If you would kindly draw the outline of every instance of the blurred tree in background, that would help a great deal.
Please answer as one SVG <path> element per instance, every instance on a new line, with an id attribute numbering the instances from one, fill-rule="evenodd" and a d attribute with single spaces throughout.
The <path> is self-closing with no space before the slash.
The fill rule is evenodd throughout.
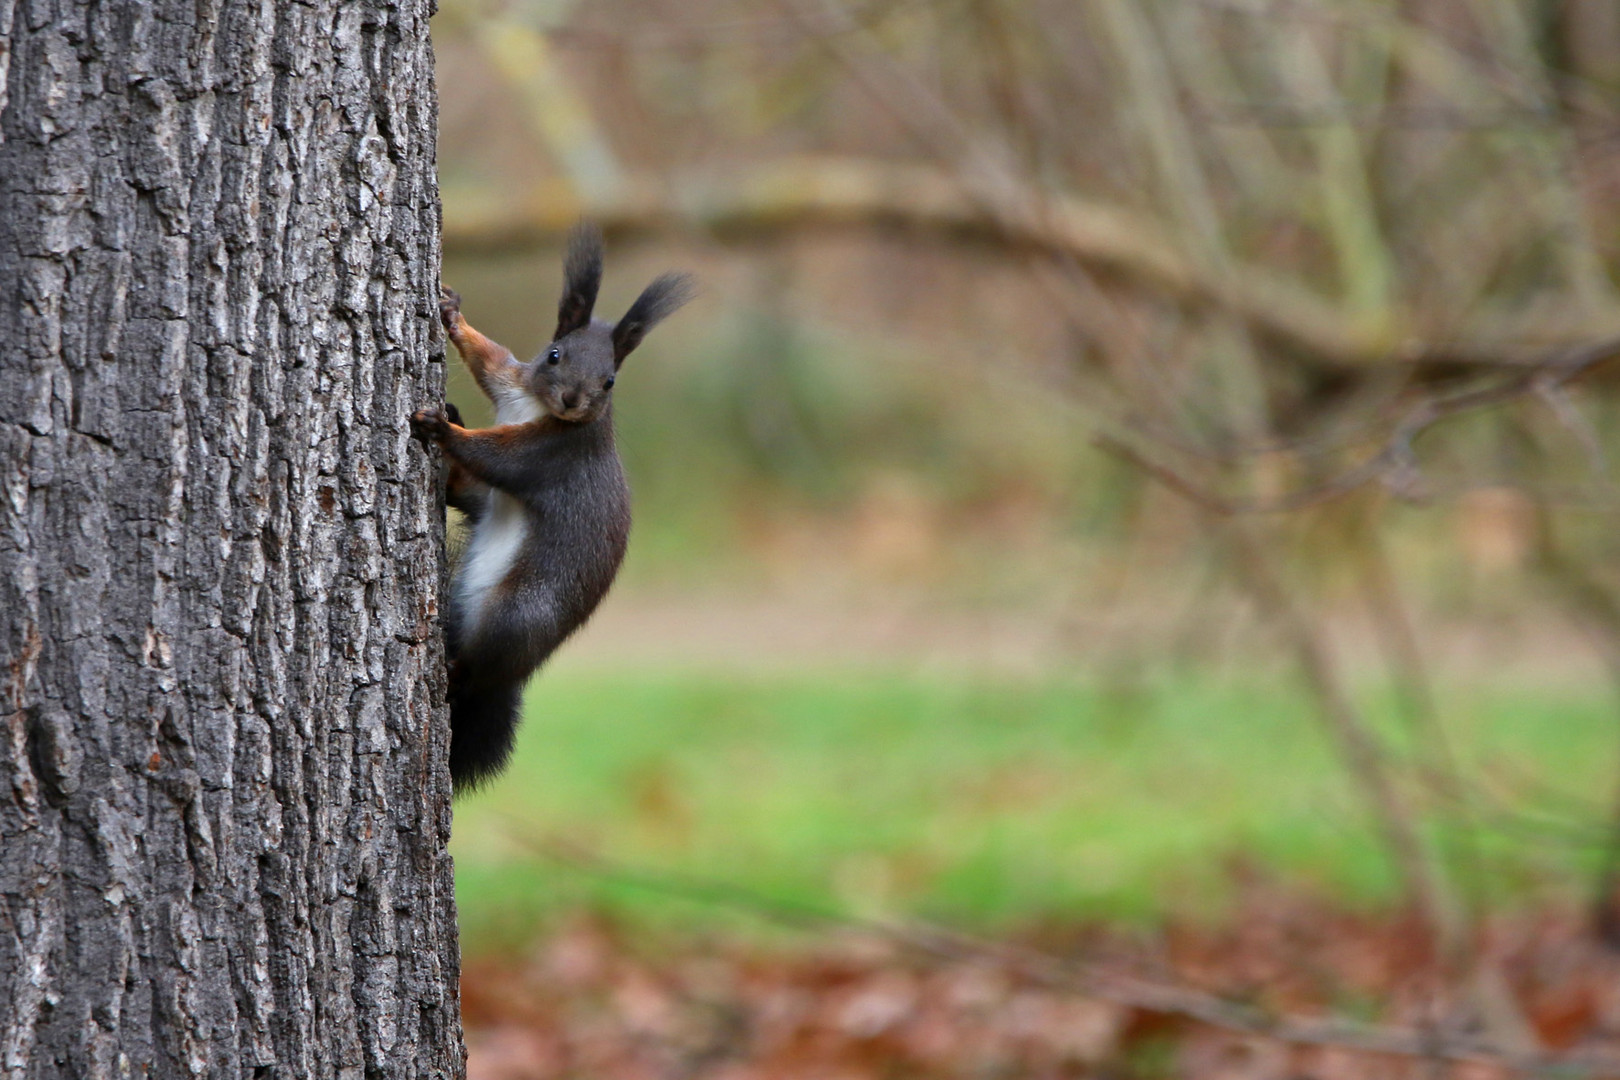
<path id="1" fill-rule="evenodd" d="M 782 550 L 793 571 L 835 560 L 952 602 L 1036 605 L 1075 633 L 1076 661 L 1124 671 L 1148 657 L 1258 656 L 1293 667 L 1423 923 L 1460 966 L 1492 872 L 1480 822 L 1525 813 L 1536 792 L 1482 783 L 1449 729 L 1445 674 L 1582 651 L 1620 683 L 1620 544 L 1611 461 L 1620 418 L 1613 390 L 1620 336 L 1620 9 L 1610 0 L 744 0 L 494 3 L 448 0 L 439 23 L 447 273 L 502 336 L 539 343 L 558 237 L 580 215 L 602 222 L 614 247 L 697 262 L 710 292 L 668 365 L 631 372 L 626 440 L 651 548 L 692 555 L 658 528 L 723 549 Z M 1602 831 L 1583 864 L 1596 872 L 1595 926 L 1620 941 L 1620 847 Z M 1395 688 L 1397 730 L 1370 717 L 1355 687 L 1369 677 Z"/>
<path id="2" fill-rule="evenodd" d="M 1054 491 L 1073 489 L 1059 432 L 1110 435 L 1184 477 L 1217 504 L 1302 507 L 1393 476 L 1407 497 L 1521 482 L 1591 505 L 1603 484 L 1592 468 L 1604 421 L 1568 401 L 1562 376 L 1538 380 L 1527 407 L 1454 423 L 1424 447 L 1434 468 L 1407 469 L 1415 403 L 1577 360 L 1620 334 L 1614 287 L 1616 157 L 1615 20 L 1608 4 L 1451 3 L 878 3 L 848 8 L 811 0 L 663 8 L 653 4 L 445 6 L 439 49 L 449 91 L 442 149 L 450 256 L 505 256 L 547 244 L 582 213 L 602 220 L 612 238 L 703 244 L 717 264 L 706 344 L 718 371 L 683 373 L 683 407 L 769 481 L 816 489 L 850 461 L 947 455 L 940 471 L 994 489 L 1044 455 Z M 895 371 L 909 360 L 937 390 L 923 404 Z M 537 292 L 536 274 L 510 265 L 501 274 L 516 295 Z"/>

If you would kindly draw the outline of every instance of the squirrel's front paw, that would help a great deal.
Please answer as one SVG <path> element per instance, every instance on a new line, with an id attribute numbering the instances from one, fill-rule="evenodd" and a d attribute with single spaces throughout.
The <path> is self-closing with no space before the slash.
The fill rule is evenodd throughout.
<path id="1" fill-rule="evenodd" d="M 461 299 L 458 293 L 448 287 L 441 284 L 440 307 L 441 320 L 447 331 L 455 334 L 462 319 L 460 308 Z"/>
<path id="2" fill-rule="evenodd" d="M 437 409 L 423 409 L 414 413 L 410 419 L 413 436 L 425 442 L 442 443 L 448 439 L 452 426 L 451 421 L 444 411 Z"/>

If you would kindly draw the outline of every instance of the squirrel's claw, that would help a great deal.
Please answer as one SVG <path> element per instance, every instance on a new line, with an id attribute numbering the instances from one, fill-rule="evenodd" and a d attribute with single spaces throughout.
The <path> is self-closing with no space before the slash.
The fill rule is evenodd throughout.
<path id="1" fill-rule="evenodd" d="M 441 284 L 439 308 L 442 322 L 447 330 L 454 330 L 456 323 L 462 318 L 460 309 L 461 299 L 458 293 L 446 286 Z"/>
<path id="2" fill-rule="evenodd" d="M 423 441 L 442 443 L 449 438 L 452 424 L 445 412 L 438 409 L 423 409 L 413 413 L 410 420 L 413 436 Z"/>

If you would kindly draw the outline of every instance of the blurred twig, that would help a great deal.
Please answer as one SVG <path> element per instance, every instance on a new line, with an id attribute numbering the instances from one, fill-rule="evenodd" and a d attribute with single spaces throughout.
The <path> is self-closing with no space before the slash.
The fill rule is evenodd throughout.
<path id="1" fill-rule="evenodd" d="M 1414 749 L 1415 765 L 1421 777 L 1457 807 L 1459 834 L 1451 845 L 1450 860 L 1456 863 L 1463 884 L 1461 902 L 1473 901 L 1470 922 L 1476 922 L 1479 911 L 1489 899 L 1490 885 L 1460 761 L 1442 720 L 1423 650 L 1423 644 L 1403 601 L 1399 582 L 1381 533 L 1373 523 L 1360 546 L 1358 563 L 1379 646 L 1385 658 Z"/>
<path id="2" fill-rule="evenodd" d="M 1611 688 L 1620 695 L 1620 602 L 1587 566 L 1570 556 L 1551 539 L 1551 522 L 1542 517 L 1538 569 L 1566 609 L 1585 628 L 1610 677 Z M 1620 789 L 1617 789 L 1610 812 L 1610 823 L 1592 899 L 1593 928 L 1600 941 L 1620 950 Z"/>
<path id="3" fill-rule="evenodd" d="M 527 126 L 577 192 L 591 192 L 595 198 L 616 199 L 624 183 L 624 171 L 595 116 L 592 105 L 559 64 L 547 36 L 520 19 L 489 14 L 472 21 L 472 31 L 479 48 L 505 82 L 518 103 Z"/>
<path id="4" fill-rule="evenodd" d="M 1222 533 L 1233 553 L 1235 574 L 1268 617 L 1278 625 L 1318 703 L 1320 713 L 1341 752 L 1413 901 L 1427 916 L 1445 956 L 1461 957 L 1465 930 L 1439 864 L 1427 856 L 1408 797 L 1392 774 L 1380 741 L 1343 687 L 1326 644 L 1290 595 L 1283 576 L 1250 524 L 1233 516 L 1247 511 L 1299 508 L 1345 494 L 1377 478 L 1411 490 L 1418 478 L 1414 442 L 1425 430 L 1448 417 L 1494 406 L 1533 394 L 1553 395 L 1574 379 L 1620 353 L 1620 338 L 1560 353 L 1527 372 L 1485 387 L 1422 401 L 1396 423 L 1383 448 L 1366 462 L 1330 481 L 1271 502 L 1242 504 L 1221 498 L 1201 484 L 1110 437 L 1098 439 L 1102 449 L 1133 463 L 1213 517 L 1227 519 Z M 1459 798 L 1461 793 L 1439 730 L 1424 728 L 1423 748 L 1441 757 L 1429 763 Z"/>
<path id="5" fill-rule="evenodd" d="M 1265 615 L 1277 626 L 1318 705 L 1319 714 L 1363 795 L 1363 799 L 1407 889 L 1408 896 L 1429 923 L 1442 955 L 1458 954 L 1463 930 L 1456 907 L 1439 867 L 1425 853 L 1414 809 L 1392 772 L 1388 755 L 1380 739 L 1347 692 L 1327 643 L 1295 601 L 1269 553 L 1245 521 L 1229 521 L 1223 534 L 1232 552 L 1236 575 Z"/>
<path id="6" fill-rule="evenodd" d="M 1221 516 L 1250 513 L 1279 513 L 1309 508 L 1337 499 L 1378 480 L 1389 484 L 1406 493 L 1416 493 L 1419 477 L 1414 444 L 1428 429 L 1449 418 L 1506 404 L 1530 396 L 1554 393 L 1608 361 L 1620 356 L 1620 336 L 1564 350 L 1523 372 L 1483 387 L 1444 396 L 1427 397 L 1409 409 L 1393 426 L 1379 449 L 1365 460 L 1330 479 L 1275 499 L 1230 499 L 1114 437 L 1105 434 L 1094 441 L 1099 448 L 1134 465 L 1205 510 Z"/>

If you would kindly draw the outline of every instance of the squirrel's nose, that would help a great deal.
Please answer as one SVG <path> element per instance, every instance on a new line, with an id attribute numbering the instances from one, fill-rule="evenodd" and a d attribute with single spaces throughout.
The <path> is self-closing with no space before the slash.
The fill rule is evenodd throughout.
<path id="1" fill-rule="evenodd" d="M 565 393 L 562 397 L 562 403 L 565 410 L 571 410 L 576 407 L 580 399 L 577 392 Z"/>

